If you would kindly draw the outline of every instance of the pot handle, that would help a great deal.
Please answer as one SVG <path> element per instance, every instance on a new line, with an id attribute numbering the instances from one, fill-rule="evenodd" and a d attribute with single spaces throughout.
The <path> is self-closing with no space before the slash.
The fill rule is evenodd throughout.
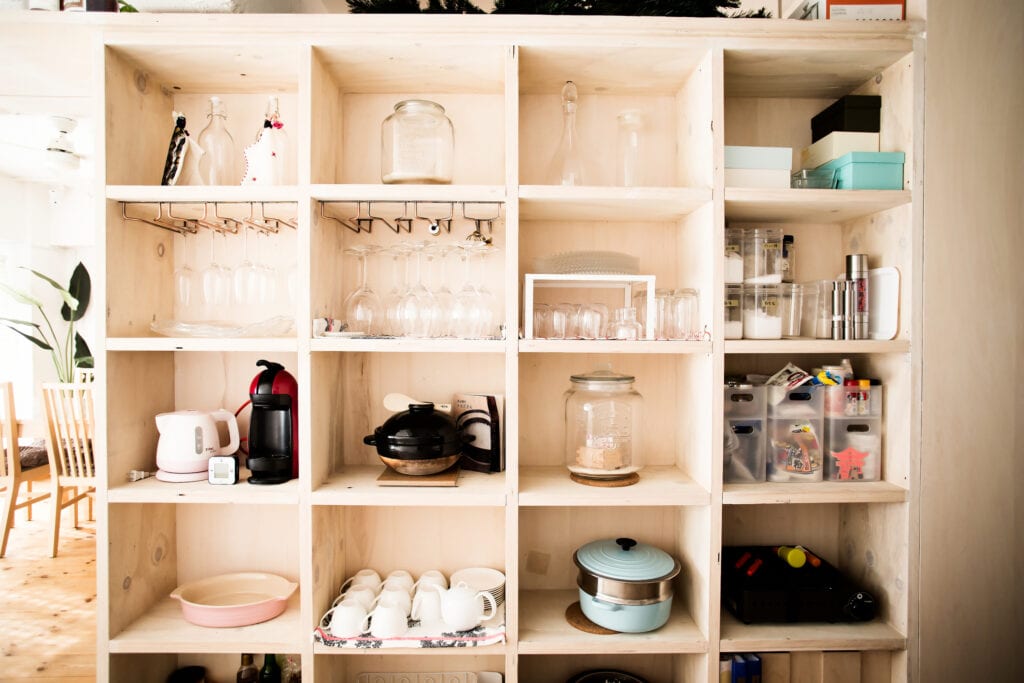
<path id="1" fill-rule="evenodd" d="M 589 596 L 593 607 L 607 611 L 612 612 L 618 611 L 622 609 L 623 606 L 602 601 L 593 596 Z"/>
<path id="2" fill-rule="evenodd" d="M 375 435 L 372 434 L 364 437 L 363 442 L 365 445 L 374 446 L 376 445 Z"/>

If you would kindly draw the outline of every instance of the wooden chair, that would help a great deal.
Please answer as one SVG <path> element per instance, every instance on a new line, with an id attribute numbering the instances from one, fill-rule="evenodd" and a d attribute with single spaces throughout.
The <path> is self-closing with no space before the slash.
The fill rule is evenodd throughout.
<path id="1" fill-rule="evenodd" d="M 72 505 L 74 514 L 74 527 L 78 527 L 78 502 L 87 496 L 91 498 L 95 494 L 96 472 L 93 440 L 95 432 L 95 422 L 92 383 L 49 383 L 43 385 L 43 396 L 47 421 L 46 440 L 52 485 L 52 558 L 57 556 L 61 510 Z"/>
<path id="2" fill-rule="evenodd" d="M 0 490 L 5 490 L 6 494 L 0 514 L 3 520 L 3 531 L 0 543 L 0 558 L 5 556 L 9 533 L 14 524 L 15 510 L 26 507 L 29 522 L 32 518 L 32 506 L 50 496 L 49 492 L 40 493 L 33 490 L 33 484 L 46 481 L 50 477 L 48 468 L 40 466 L 22 471 L 18 441 L 19 431 L 15 413 L 13 387 L 10 382 L 2 382 L 0 386 L 0 448 L 3 456 L 0 460 Z M 21 491 L 22 483 L 26 485 L 26 491 Z"/>

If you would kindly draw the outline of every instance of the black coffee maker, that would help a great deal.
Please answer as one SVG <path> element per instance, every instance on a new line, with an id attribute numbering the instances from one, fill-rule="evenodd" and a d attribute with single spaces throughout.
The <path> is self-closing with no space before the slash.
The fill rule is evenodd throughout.
<path id="1" fill-rule="evenodd" d="M 252 472 L 247 482 L 258 485 L 283 483 L 298 476 L 298 401 L 296 380 L 281 364 L 259 359 L 257 365 L 266 368 L 253 379 L 250 388 L 252 410 L 249 430 L 247 467 Z"/>

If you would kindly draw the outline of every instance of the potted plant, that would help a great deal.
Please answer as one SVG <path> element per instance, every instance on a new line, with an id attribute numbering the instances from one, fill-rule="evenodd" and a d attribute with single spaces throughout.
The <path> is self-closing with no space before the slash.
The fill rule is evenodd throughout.
<path id="1" fill-rule="evenodd" d="M 29 269 L 32 274 L 51 285 L 60 295 L 63 301 L 60 311 L 61 319 L 67 323 L 67 329 L 62 335 L 55 329 L 40 300 L 26 293 L 0 282 L 0 289 L 19 302 L 35 307 L 39 312 L 45 324 L 40 324 L 27 320 L 0 318 L 0 322 L 38 347 L 50 352 L 60 383 L 74 383 L 76 368 L 94 368 L 92 355 L 86 342 L 76 330 L 76 324 L 84 315 L 89 304 L 91 289 L 91 279 L 85 266 L 79 262 L 73 272 L 67 287 L 63 287 L 53 279 L 34 270 Z"/>

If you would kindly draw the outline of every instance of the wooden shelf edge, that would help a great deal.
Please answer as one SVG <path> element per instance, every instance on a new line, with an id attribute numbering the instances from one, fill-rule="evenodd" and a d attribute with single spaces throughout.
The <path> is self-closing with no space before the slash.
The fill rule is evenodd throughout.
<path id="1" fill-rule="evenodd" d="M 425 202 L 505 202 L 506 198 L 504 185 L 468 185 L 454 184 L 450 185 L 410 184 L 387 185 L 381 184 L 315 184 L 310 186 L 310 192 L 313 200 L 329 202 L 377 201 L 386 202 L 416 201 Z"/>
<path id="2" fill-rule="evenodd" d="M 724 345 L 725 354 L 769 354 L 822 353 L 909 353 L 912 343 L 906 339 L 884 340 L 863 340 L 837 341 L 821 339 L 796 338 L 792 339 L 768 340 L 725 340 Z"/>
<path id="3" fill-rule="evenodd" d="M 504 354 L 508 348 L 504 339 L 484 339 L 480 340 L 466 339 L 407 339 L 403 338 L 351 339 L 322 337 L 310 340 L 310 350 L 314 352 L 362 352 L 385 353 L 483 353 Z"/>
<path id="4" fill-rule="evenodd" d="M 206 351 L 221 352 L 238 351 L 242 352 L 261 351 L 296 352 L 298 348 L 298 340 L 294 337 L 261 337 L 247 338 L 243 337 L 221 338 L 175 337 L 108 337 L 105 341 L 105 351 L 135 351 L 152 352 L 175 351 Z"/>
<path id="5" fill-rule="evenodd" d="M 661 354 L 683 355 L 688 354 L 708 354 L 712 352 L 712 342 L 704 342 L 648 340 L 640 341 L 604 340 L 563 340 L 541 339 L 519 339 L 519 353 L 537 353 L 588 354 L 608 353 L 646 355 Z"/>
<path id="6" fill-rule="evenodd" d="M 421 648 L 340 648 L 331 647 L 320 643 L 313 643 L 313 655 L 338 656 L 387 655 L 405 656 L 409 655 L 418 656 L 426 655 L 437 656 L 446 656 L 450 655 L 465 656 L 505 655 L 508 649 L 507 643 L 475 647 L 457 647 L 443 648 L 439 647 Z"/>
<path id="7" fill-rule="evenodd" d="M 903 503 L 909 501 L 909 490 L 888 482 L 873 482 L 851 483 L 827 482 L 800 484 L 778 484 L 766 482 L 753 484 L 725 484 L 723 494 L 723 505 L 800 504 L 887 503 Z"/>
<path id="8" fill-rule="evenodd" d="M 625 507 L 648 506 L 698 507 L 711 505 L 711 494 L 676 467 L 668 466 L 646 467 L 640 471 L 640 482 L 630 486 L 614 488 L 592 487 L 572 482 L 565 467 L 524 467 L 520 469 L 518 503 L 519 507 Z"/>
<path id="9" fill-rule="evenodd" d="M 114 201 L 141 203 L 171 202 L 186 203 L 213 202 L 254 202 L 285 203 L 297 202 L 300 197 L 300 188 L 294 185 L 276 186 L 181 186 L 139 185 L 107 185 L 106 190 L 106 199 Z"/>

